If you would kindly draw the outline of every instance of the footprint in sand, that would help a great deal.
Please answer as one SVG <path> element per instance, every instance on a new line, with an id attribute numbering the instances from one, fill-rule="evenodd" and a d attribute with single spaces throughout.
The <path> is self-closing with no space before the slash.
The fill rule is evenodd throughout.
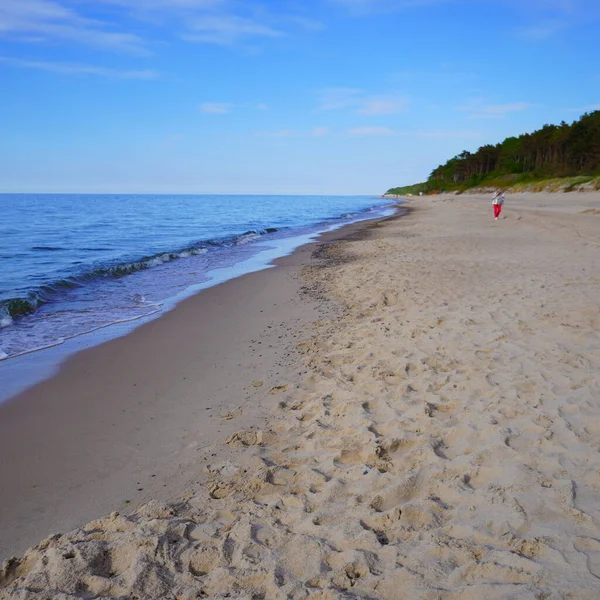
<path id="1" fill-rule="evenodd" d="M 220 418 L 224 420 L 231 420 L 241 415 L 243 411 L 241 406 L 236 409 L 220 415 Z"/>
<path id="2" fill-rule="evenodd" d="M 258 445 L 263 446 L 269 445 L 275 442 L 277 436 L 273 431 L 267 430 L 242 430 L 231 435 L 225 442 L 230 445 L 254 446 Z"/>
<path id="3" fill-rule="evenodd" d="M 413 474 L 407 478 L 403 482 L 398 485 L 394 485 L 384 492 L 375 496 L 370 504 L 371 508 L 377 512 L 385 512 L 398 506 L 399 504 L 410 501 L 420 488 L 421 484 L 417 475 Z"/>
<path id="4" fill-rule="evenodd" d="M 446 453 L 447 448 L 445 443 L 442 439 L 434 438 L 430 441 L 433 452 L 437 456 L 445 460 L 450 460 Z"/>
<path id="5" fill-rule="evenodd" d="M 288 389 L 289 385 L 288 384 L 284 384 L 284 385 L 275 386 L 273 387 L 269 390 L 269 394 L 279 394 L 284 392 Z"/>
<path id="6" fill-rule="evenodd" d="M 188 569 L 194 576 L 205 576 L 218 566 L 220 559 L 220 555 L 217 548 L 202 546 L 200 546 L 193 549 L 192 550 L 187 557 L 186 557 L 182 556 L 182 562 L 187 558 L 188 560 Z"/>
<path id="7" fill-rule="evenodd" d="M 374 458 L 373 453 L 368 450 L 343 450 L 340 454 L 333 459 L 333 463 L 336 467 L 340 468 L 362 464 L 368 462 L 370 458 Z"/>
<path id="8" fill-rule="evenodd" d="M 586 556 L 588 569 L 591 574 L 600 579 L 600 541 L 593 538 L 583 538 L 583 537 L 576 540 L 573 545 L 576 550 Z"/>
<path id="9" fill-rule="evenodd" d="M 217 483 L 212 485 L 209 489 L 209 494 L 211 498 L 216 499 L 222 499 L 230 495 L 233 490 L 233 485 L 229 484 L 223 484 Z"/>

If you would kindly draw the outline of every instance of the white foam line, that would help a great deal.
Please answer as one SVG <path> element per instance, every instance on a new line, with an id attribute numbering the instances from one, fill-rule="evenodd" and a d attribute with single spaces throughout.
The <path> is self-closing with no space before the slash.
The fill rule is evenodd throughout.
<path id="1" fill-rule="evenodd" d="M 110 322 L 85 331 L 79 332 L 70 336 L 66 336 L 59 339 L 52 343 L 23 351 L 19 353 L 2 357 L 2 353 L 0 353 L 0 360 L 7 361 L 18 357 L 37 352 L 64 344 L 66 341 L 80 337 L 94 332 L 103 329 L 116 325 L 136 321 L 156 314 L 160 312 L 163 305 L 159 303 L 154 303 L 152 306 L 160 307 L 155 310 L 146 314 Z"/>

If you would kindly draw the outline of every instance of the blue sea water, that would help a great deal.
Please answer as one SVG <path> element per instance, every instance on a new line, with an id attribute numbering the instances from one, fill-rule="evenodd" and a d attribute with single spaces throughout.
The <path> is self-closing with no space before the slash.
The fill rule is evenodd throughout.
<path id="1" fill-rule="evenodd" d="M 295 239 L 357 220 L 391 214 L 390 201 L 376 197 L 354 196 L 162 195 L 66 195 L 0 194 L 0 359 L 10 358 L 55 345 L 86 333 L 120 323 L 145 319 L 164 310 L 171 300 L 214 279 L 216 272 L 227 268 L 236 276 L 257 268 L 251 257 L 283 255 Z"/>

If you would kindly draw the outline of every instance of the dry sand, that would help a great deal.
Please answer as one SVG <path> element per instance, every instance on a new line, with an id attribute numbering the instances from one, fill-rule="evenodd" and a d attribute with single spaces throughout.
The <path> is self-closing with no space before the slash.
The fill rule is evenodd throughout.
<path id="1" fill-rule="evenodd" d="M 0 576 L 0 598 L 120 598 L 189 600 L 202 597 L 259 599 L 312 598 L 461 599 L 596 599 L 600 597 L 600 216 L 600 194 L 509 195 L 500 221 L 492 220 L 490 198 L 444 196 L 414 199 L 409 216 L 368 227 L 345 241 L 321 246 L 302 272 L 306 292 L 322 305 L 323 315 L 295 341 L 299 354 L 296 376 L 256 392 L 271 414 L 265 427 L 241 428 L 202 463 L 206 480 L 183 502 L 167 505 L 154 500 L 127 517 L 114 513 L 65 535 L 50 537 L 17 560 L 6 562 Z"/>

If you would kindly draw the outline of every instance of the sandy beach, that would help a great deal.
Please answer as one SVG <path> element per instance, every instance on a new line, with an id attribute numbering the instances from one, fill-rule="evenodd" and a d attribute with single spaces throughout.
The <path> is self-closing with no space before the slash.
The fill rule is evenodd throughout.
<path id="1" fill-rule="evenodd" d="M 0 452 L 8 459 L 0 462 L 0 481 L 11 483 L 0 487 L 0 560 L 22 552 L 48 534 L 71 529 L 113 509 L 127 511 L 149 499 L 172 500 L 189 493 L 206 478 L 202 461 L 214 455 L 217 443 L 219 455 L 231 450 L 220 443 L 240 427 L 259 426 L 269 414 L 263 406 L 265 393 L 281 380 L 300 378 L 295 340 L 316 317 L 318 304 L 303 294 L 299 268 L 309 260 L 313 247 L 308 245 L 276 261 L 277 267 L 243 276 L 206 290 L 179 304 L 175 310 L 125 336 L 79 353 L 65 363 L 57 375 L 0 405 Z M 320 236 L 322 240 L 335 239 L 364 227 L 362 222 Z"/>
<path id="2" fill-rule="evenodd" d="M 59 374 L 0 408 L 0 438 L 6 460 L 0 468 L 1 557 L 20 555 L 5 562 L 0 573 L 0 599 L 122 598 L 188 600 L 197 598 L 332 599 L 338 598 L 455 600 L 536 599 L 598 599 L 600 586 L 600 193 L 508 195 L 500 221 L 493 220 L 490 198 L 481 196 L 438 196 L 413 199 L 405 216 L 360 226 L 281 259 L 278 268 L 242 277 L 185 301 L 177 309 L 128 336 L 74 356 Z M 25 552 L 25 548 L 57 530 L 61 530 Z"/>

